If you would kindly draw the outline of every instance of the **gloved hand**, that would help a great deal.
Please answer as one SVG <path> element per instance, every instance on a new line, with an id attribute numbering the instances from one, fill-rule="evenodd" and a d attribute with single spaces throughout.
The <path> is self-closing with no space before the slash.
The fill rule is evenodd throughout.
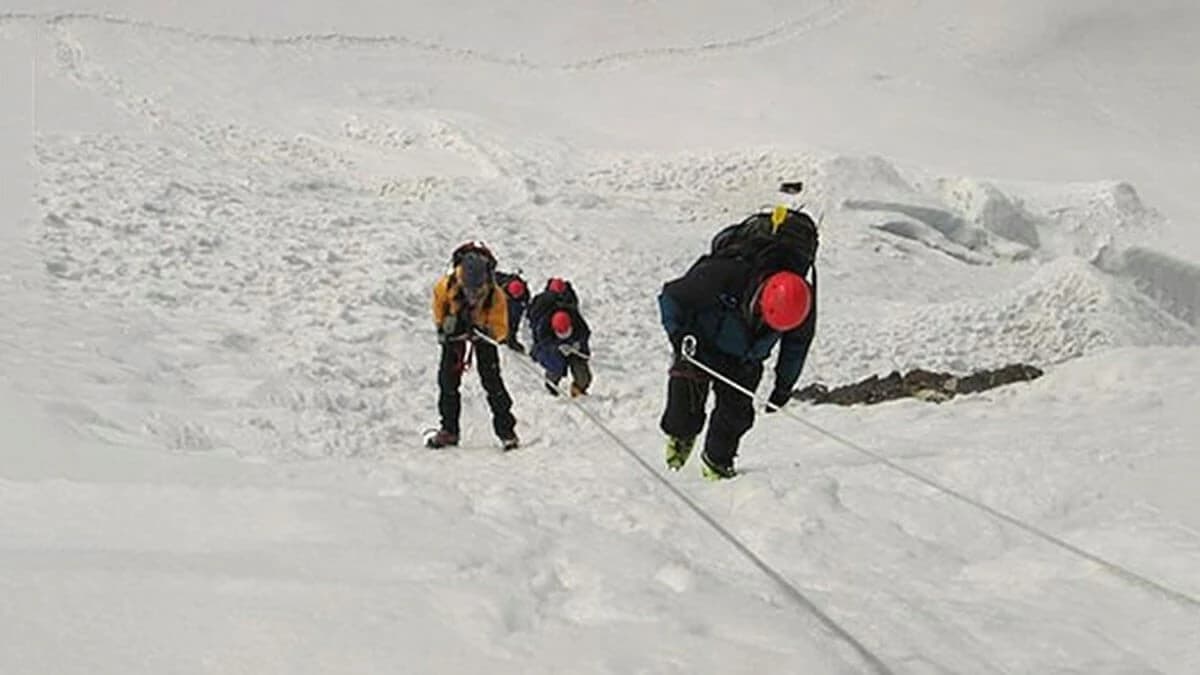
<path id="1" fill-rule="evenodd" d="M 469 321 L 460 320 L 456 315 L 447 315 L 438 328 L 438 340 L 439 344 L 447 344 L 451 342 L 462 341 L 469 339 L 473 339 L 474 335 L 470 332 L 471 328 Z"/>
<path id="2" fill-rule="evenodd" d="M 563 343 L 558 345 L 557 349 L 562 355 L 568 356 L 580 353 L 580 346 L 578 342 L 572 342 L 570 343 Z"/>
<path id="3" fill-rule="evenodd" d="M 770 405 L 764 406 L 764 412 L 768 414 L 784 407 L 792 399 L 792 392 L 787 390 L 783 390 L 775 389 L 768 399 Z"/>

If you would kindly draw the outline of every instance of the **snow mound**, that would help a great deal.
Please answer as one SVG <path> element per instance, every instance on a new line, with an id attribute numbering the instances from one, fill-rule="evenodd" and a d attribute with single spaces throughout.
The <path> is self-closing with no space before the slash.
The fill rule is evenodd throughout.
<path id="1" fill-rule="evenodd" d="M 1036 269 L 1027 281 L 994 297 L 976 298 L 944 304 L 912 306 L 892 304 L 846 313 L 822 327 L 809 377 L 860 377 L 877 371 L 920 367 L 962 371 L 987 367 L 999 367 L 1012 362 L 1055 364 L 1112 347 L 1191 344 L 1197 339 L 1196 332 L 1164 311 L 1147 297 L 1078 258 L 1060 258 Z"/>
<path id="2" fill-rule="evenodd" d="M 1200 266 L 1157 251 L 1141 247 L 1132 247 L 1122 250 L 1115 250 L 1105 247 L 1098 253 L 1097 264 L 1099 268 L 1132 280 L 1134 284 L 1142 293 L 1158 302 L 1166 311 L 1195 328 L 1200 328 Z"/>

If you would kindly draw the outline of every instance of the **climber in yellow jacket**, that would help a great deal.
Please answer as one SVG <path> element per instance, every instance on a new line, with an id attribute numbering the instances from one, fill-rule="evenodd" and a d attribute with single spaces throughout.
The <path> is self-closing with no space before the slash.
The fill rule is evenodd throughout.
<path id="1" fill-rule="evenodd" d="M 461 408 L 460 387 L 462 375 L 469 367 L 474 353 L 480 378 L 493 416 L 493 429 L 507 451 L 516 448 L 519 442 L 515 431 L 516 421 L 511 411 L 512 401 L 501 376 L 498 350 L 493 343 L 478 338 L 477 331 L 502 344 L 508 339 L 509 328 L 507 298 L 495 281 L 495 258 L 486 246 L 478 242 L 469 242 L 457 248 L 452 255 L 452 270 L 437 280 L 433 294 L 432 312 L 441 349 L 438 377 L 439 394 L 438 405 L 441 421 L 440 429 L 426 439 L 426 445 L 435 448 L 458 444 Z"/>

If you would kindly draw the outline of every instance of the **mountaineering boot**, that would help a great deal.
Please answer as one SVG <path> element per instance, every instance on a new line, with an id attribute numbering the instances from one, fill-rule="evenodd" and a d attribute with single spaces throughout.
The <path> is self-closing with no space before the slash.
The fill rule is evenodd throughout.
<path id="1" fill-rule="evenodd" d="M 519 447 L 519 438 L 514 434 L 509 438 L 501 438 L 502 448 L 505 451 L 513 450 Z"/>
<path id="2" fill-rule="evenodd" d="M 570 395 L 573 399 L 587 394 L 586 388 L 581 387 L 573 382 L 570 386 Z"/>
<path id="3" fill-rule="evenodd" d="M 425 441 L 426 446 L 430 448 L 440 448 L 448 446 L 457 446 L 459 441 L 458 435 L 446 430 L 438 430 L 437 432 L 428 436 Z"/>
<path id="4" fill-rule="evenodd" d="M 695 437 L 683 438 L 669 435 L 665 450 L 665 459 L 668 468 L 676 471 L 683 467 L 689 457 L 695 442 Z"/>
<path id="5" fill-rule="evenodd" d="M 702 476 L 707 480 L 712 481 L 717 481 L 735 478 L 737 473 L 732 464 L 727 466 L 721 465 L 712 461 L 706 453 L 702 452 L 700 457 L 701 461 Z"/>

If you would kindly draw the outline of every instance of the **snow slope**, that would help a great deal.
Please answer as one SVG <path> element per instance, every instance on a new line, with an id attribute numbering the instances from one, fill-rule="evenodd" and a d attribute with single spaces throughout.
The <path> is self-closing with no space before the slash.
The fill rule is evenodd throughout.
<path id="1" fill-rule="evenodd" d="M 0 9 L 5 81 L 28 104 L 5 109 L 0 418 L 0 672 L 1145 672 L 1188 673 L 1200 669 L 1200 521 L 1195 494 L 1200 248 L 1185 188 L 1199 178 L 1195 29 L 1200 12 L 1185 3 L 975 3 L 969 15 L 950 2 L 776 2 L 439 4 L 164 5 L 125 0 Z M 748 433 L 736 482 L 707 485 L 691 465 L 678 475 L 646 472 L 626 451 L 658 468 L 666 347 L 656 322 L 655 291 L 702 252 L 715 228 L 771 202 L 780 178 L 806 180 L 806 204 L 822 217 L 820 330 L 803 381 L 841 382 L 896 368 L 980 369 L 1022 359 L 1048 369 L 1043 380 L 933 406 L 912 401 L 857 409 L 794 408 L 801 419 L 853 445 L 776 414 Z M 570 275 L 596 332 L 596 391 L 579 408 L 546 398 L 536 375 L 510 354 L 504 365 L 526 449 L 499 456 L 477 384 L 464 385 L 464 448 L 435 454 L 419 448 L 419 430 L 435 423 L 436 355 L 427 313 L 430 287 L 454 244 L 478 236 L 533 280 Z M 664 477 L 779 576 L 774 581 L 660 483 Z M 876 453 L 969 499 L 957 499 L 879 463 Z"/>

